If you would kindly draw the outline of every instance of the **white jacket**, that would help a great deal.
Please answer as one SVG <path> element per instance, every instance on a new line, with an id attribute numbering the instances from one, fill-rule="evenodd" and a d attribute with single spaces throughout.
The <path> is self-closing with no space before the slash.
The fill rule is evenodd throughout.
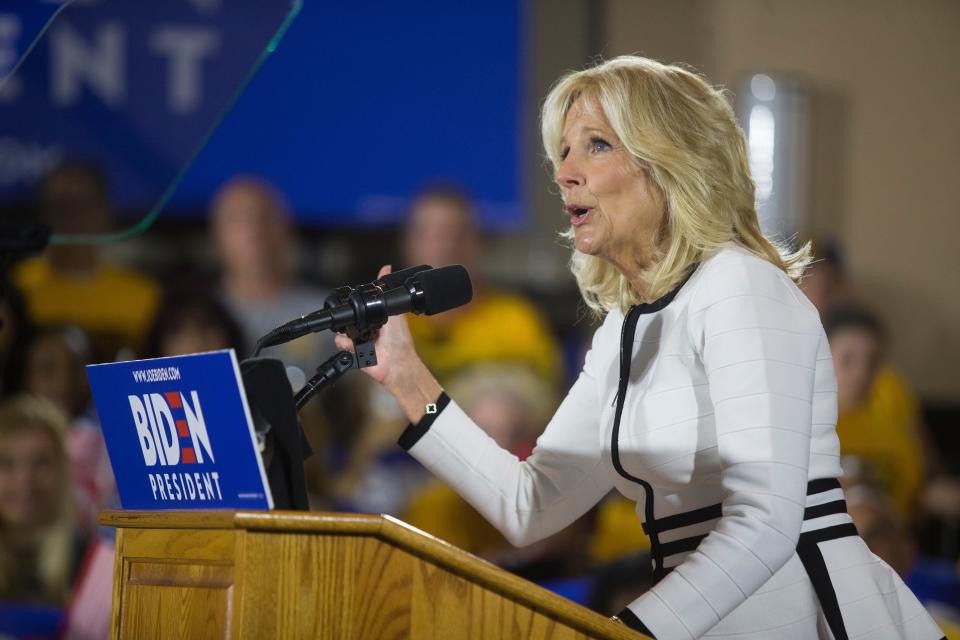
<path id="1" fill-rule="evenodd" d="M 595 334 L 583 370 L 525 462 L 502 449 L 444 396 L 439 412 L 408 428 L 400 444 L 465 498 L 515 545 L 528 545 L 571 524 L 614 488 L 637 503 L 637 512 L 650 538 L 656 585 L 621 613 L 626 622 L 663 640 L 719 636 L 743 638 L 941 638 L 943 634 L 909 590 L 887 565 L 870 553 L 851 524 L 839 485 L 839 444 L 836 432 L 836 389 L 829 347 L 815 309 L 783 272 L 732 244 L 701 264 L 684 285 L 665 298 L 626 314 L 611 312 Z M 621 358 L 622 343 L 628 343 L 630 358 Z"/>

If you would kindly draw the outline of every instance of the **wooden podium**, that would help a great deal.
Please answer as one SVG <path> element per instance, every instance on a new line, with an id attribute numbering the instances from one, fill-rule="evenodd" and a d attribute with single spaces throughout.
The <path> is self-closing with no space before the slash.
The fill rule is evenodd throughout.
<path id="1" fill-rule="evenodd" d="M 189 511 L 167 512 L 112 511 L 100 515 L 100 523 L 118 528 L 111 638 L 241 639 L 308 638 L 363 640 L 423 639 L 452 640 L 466 639 L 555 640 L 592 638 L 628 640 L 645 637 L 388 516 L 269 511 Z"/>

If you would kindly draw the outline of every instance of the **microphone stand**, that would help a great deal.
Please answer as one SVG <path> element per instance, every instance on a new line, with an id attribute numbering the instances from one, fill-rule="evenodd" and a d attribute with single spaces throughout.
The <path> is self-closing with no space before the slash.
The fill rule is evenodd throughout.
<path id="1" fill-rule="evenodd" d="M 342 350 L 332 356 L 317 368 L 316 372 L 294 398 L 297 412 L 319 391 L 325 387 L 335 382 L 355 365 L 355 355 L 347 351 Z"/>

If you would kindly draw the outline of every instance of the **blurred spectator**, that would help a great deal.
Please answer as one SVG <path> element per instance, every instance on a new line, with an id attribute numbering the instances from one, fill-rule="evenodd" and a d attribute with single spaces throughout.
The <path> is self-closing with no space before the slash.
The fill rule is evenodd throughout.
<path id="1" fill-rule="evenodd" d="M 934 617 L 949 639 L 960 638 L 960 577 L 951 563 L 929 559 L 918 559 L 916 542 L 908 527 L 889 499 L 884 493 L 860 477 L 844 477 L 844 492 L 848 511 L 861 537 L 873 553 L 890 565 L 904 580 Z"/>
<path id="2" fill-rule="evenodd" d="M 558 385 L 563 378 L 559 348 L 550 326 L 534 306 L 520 295 L 503 292 L 486 285 L 480 278 L 476 263 L 480 247 L 480 239 L 471 202 L 462 192 L 454 188 L 433 188 L 424 191 L 415 199 L 403 236 L 403 247 L 407 266 L 426 264 L 436 267 L 457 264 L 465 265 L 473 279 L 474 295 L 471 304 L 434 316 L 409 316 L 409 325 L 418 353 L 442 383 L 471 365 L 488 362 L 520 363 L 529 367 L 551 385 Z"/>
<path id="3" fill-rule="evenodd" d="M 237 353 L 240 360 L 252 355 L 257 339 L 278 326 L 322 307 L 329 291 L 296 279 L 295 263 L 296 249 L 289 211 L 282 195 L 273 185 L 253 176 L 236 176 L 221 187 L 211 202 L 211 234 L 218 255 L 220 271 L 219 292 L 224 305 L 240 326 L 247 344 Z M 329 467 L 345 457 L 359 424 L 365 420 L 360 404 L 366 397 L 362 389 L 372 386 L 362 376 L 348 377 L 337 384 L 336 397 L 328 391 L 310 402 L 299 414 L 307 439 L 316 453 L 305 462 L 308 490 L 313 508 L 332 508 Z M 308 379 L 335 350 L 332 332 L 306 335 L 285 344 L 265 349 L 261 355 L 280 358 L 286 365 L 300 367 Z"/>
<path id="4" fill-rule="evenodd" d="M 960 479 L 948 474 L 949 457 L 934 446 L 933 439 L 924 424 L 919 406 L 908 384 L 883 356 L 883 332 L 880 320 L 868 313 L 865 317 L 844 319 L 855 306 L 851 302 L 856 296 L 846 272 L 841 247 L 837 241 L 814 242 L 818 260 L 809 266 L 800 286 L 819 312 L 828 332 L 833 324 L 845 324 L 852 329 L 836 340 L 831 339 L 838 389 L 839 420 L 838 429 L 844 453 L 856 454 L 844 458 L 845 474 L 856 468 L 873 477 L 878 484 L 892 488 L 895 507 L 902 516 L 909 516 L 911 524 L 926 532 L 921 538 L 927 551 L 955 560 L 960 542 Z M 896 464 L 902 464 L 902 479 L 897 477 Z M 889 428 L 899 435 L 889 436 Z M 854 316 L 865 315 L 854 310 Z M 898 424 L 912 427 L 893 427 Z"/>
<path id="5" fill-rule="evenodd" d="M 594 574 L 594 586 L 587 603 L 590 609 L 607 616 L 615 615 L 652 587 L 653 582 L 652 564 L 648 553 L 638 553 L 621 558 L 598 568 Z"/>
<path id="6" fill-rule="evenodd" d="M 15 273 L 16 282 L 25 297 L 30 318 L 39 326 L 74 324 L 85 330 L 93 340 L 96 361 L 112 361 L 123 348 L 139 349 L 156 306 L 158 295 L 157 287 L 150 279 L 123 267 L 107 263 L 97 244 L 51 245 L 43 256 L 27 260 L 18 266 Z M 57 233 L 78 234 L 97 234 L 109 231 L 111 226 L 111 208 L 106 177 L 92 164 L 70 162 L 53 169 L 41 182 L 39 190 L 39 208 L 41 216 Z"/>
<path id="7" fill-rule="evenodd" d="M 327 456 L 321 465 L 319 455 L 312 456 L 305 466 L 312 507 L 364 513 L 382 513 L 399 516 L 406 507 L 412 495 L 432 481 L 432 475 L 395 444 L 403 426 L 398 419 L 395 401 L 369 387 L 368 413 L 352 424 L 360 425 L 353 441 L 328 442 L 332 435 L 331 429 L 307 434 L 314 451 Z"/>
<path id="8" fill-rule="evenodd" d="M 814 241 L 815 259 L 808 267 L 800 283 L 800 287 L 820 313 L 821 319 L 825 320 L 832 309 L 847 302 L 850 296 L 850 291 L 839 243 L 834 240 Z"/>
<path id="9" fill-rule="evenodd" d="M 884 345 L 884 331 L 878 318 L 863 308 L 853 306 L 837 307 L 828 314 L 825 326 L 830 343 L 837 383 L 838 413 L 837 430 L 843 455 L 859 457 L 871 466 L 901 515 L 910 515 L 925 473 L 919 411 L 916 401 L 889 369 L 882 369 Z"/>
<path id="10" fill-rule="evenodd" d="M 39 332 L 28 346 L 25 373 L 25 390 L 52 403 L 67 417 L 69 427 L 66 436 L 67 449 L 71 463 L 72 487 L 76 508 L 76 522 L 79 529 L 90 534 L 97 528 L 96 517 L 101 510 L 117 505 L 117 491 L 102 432 L 93 407 L 84 366 L 90 363 L 91 349 L 87 335 L 77 327 L 49 327 Z"/>
<path id="11" fill-rule="evenodd" d="M 227 307 L 240 324 L 247 343 L 239 357 L 247 357 L 252 353 L 257 339 L 279 325 L 322 307 L 327 294 L 327 290 L 296 280 L 294 266 L 295 249 L 288 210 L 282 195 L 271 185 L 255 177 L 238 176 L 225 183 L 216 194 L 211 205 L 212 224 L 211 229 L 221 269 L 220 292 Z M 279 357 L 287 364 L 301 367 L 306 372 L 311 372 L 335 351 L 331 333 L 312 334 L 264 351 L 264 355 Z"/>
<path id="12" fill-rule="evenodd" d="M 935 447 L 923 421 L 919 405 L 908 384 L 884 357 L 884 332 L 878 318 L 857 308 L 850 300 L 857 298 L 847 275 L 840 245 L 835 241 L 815 243 L 819 260 L 810 266 L 800 286 L 817 308 L 829 333 L 840 324 L 850 329 L 831 341 L 838 384 L 839 432 L 844 454 L 864 455 L 855 463 L 872 472 L 883 486 L 892 487 L 894 504 L 902 516 L 919 516 L 930 535 L 923 537 L 930 549 L 939 548 L 941 554 L 955 559 L 960 519 L 960 479 L 945 473 L 947 458 Z M 912 511 L 915 494 L 925 475 L 930 476 L 920 490 L 919 512 Z M 946 541 L 931 545 L 933 539 Z"/>
<path id="13" fill-rule="evenodd" d="M 239 355 L 245 351 L 244 336 L 239 325 L 222 303 L 204 287 L 185 280 L 165 289 L 158 312 L 149 331 L 146 346 L 146 355 L 151 358 L 181 355 L 233 348 Z"/>
<path id="14" fill-rule="evenodd" d="M 76 326 L 53 326 L 38 331 L 27 347 L 26 364 L 24 372 L 25 387 L 29 392 L 52 401 L 70 420 L 81 416 L 89 409 L 90 395 L 84 366 L 92 360 L 91 348 L 87 335 Z"/>
<path id="15" fill-rule="evenodd" d="M 529 369 L 516 365 L 490 364 L 474 367 L 453 379 L 447 387 L 450 394 L 473 420 L 502 447 L 524 460 L 530 455 L 536 438 L 546 425 L 557 402 L 550 388 Z M 413 496 L 404 518 L 410 524 L 468 551 L 488 558 L 502 556 L 512 550 L 508 542 L 477 511 L 445 484 L 435 481 Z"/>
<path id="16" fill-rule="evenodd" d="M 0 397 L 22 390 L 24 363 L 26 346 L 30 340 L 32 328 L 28 320 L 21 295 L 11 282 L 4 281 L 0 283 Z"/>
<path id="17" fill-rule="evenodd" d="M 642 522 L 637 513 L 638 505 L 614 490 L 598 505 L 595 528 L 589 543 L 589 554 L 594 562 L 605 563 L 642 553 L 647 553 L 650 548 L 650 541 L 643 528 Z"/>
<path id="18" fill-rule="evenodd" d="M 916 545 L 907 527 L 890 500 L 881 490 L 866 483 L 850 485 L 851 479 L 846 479 L 844 494 L 848 511 L 860 535 L 874 554 L 886 561 L 900 576 L 905 578 L 914 562 L 916 554 Z"/>
<path id="19" fill-rule="evenodd" d="M 77 573 L 87 541 L 74 530 L 71 500 L 69 464 L 65 448 L 66 419 L 51 402 L 31 396 L 21 395 L 4 401 L 0 407 L 0 545 L 0 600 L 66 605 L 71 584 Z"/>
<path id="20" fill-rule="evenodd" d="M 434 480 L 413 496 L 405 518 L 410 524 L 500 565 L 525 578 L 539 582 L 551 582 L 586 575 L 589 563 L 587 542 L 594 526 L 594 512 L 589 513 L 561 532 L 523 548 L 515 548 L 469 504 L 445 484 Z M 462 409 L 502 447 L 523 459 L 531 455 L 536 438 L 543 430 L 556 407 L 557 399 L 553 389 L 531 370 L 519 364 L 494 364 L 473 367 L 451 380 L 447 387 Z M 550 588 L 566 590 L 570 584 L 550 584 Z"/>

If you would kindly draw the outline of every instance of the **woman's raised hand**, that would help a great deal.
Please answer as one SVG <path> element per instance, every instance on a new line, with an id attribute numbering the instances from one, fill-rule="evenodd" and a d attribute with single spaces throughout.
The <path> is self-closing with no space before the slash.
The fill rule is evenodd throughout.
<path id="1" fill-rule="evenodd" d="M 362 369 L 366 374 L 385 387 L 398 401 L 411 421 L 418 422 L 423 415 L 425 405 L 436 401 L 441 391 L 440 385 L 432 376 L 416 352 L 406 319 L 402 314 L 390 317 L 385 325 L 378 330 L 375 339 L 377 365 Z M 342 334 L 337 334 L 335 340 L 338 348 L 354 352 L 354 345 L 350 338 Z M 391 272 L 391 266 L 385 265 L 380 270 L 377 277 L 381 278 Z"/>

